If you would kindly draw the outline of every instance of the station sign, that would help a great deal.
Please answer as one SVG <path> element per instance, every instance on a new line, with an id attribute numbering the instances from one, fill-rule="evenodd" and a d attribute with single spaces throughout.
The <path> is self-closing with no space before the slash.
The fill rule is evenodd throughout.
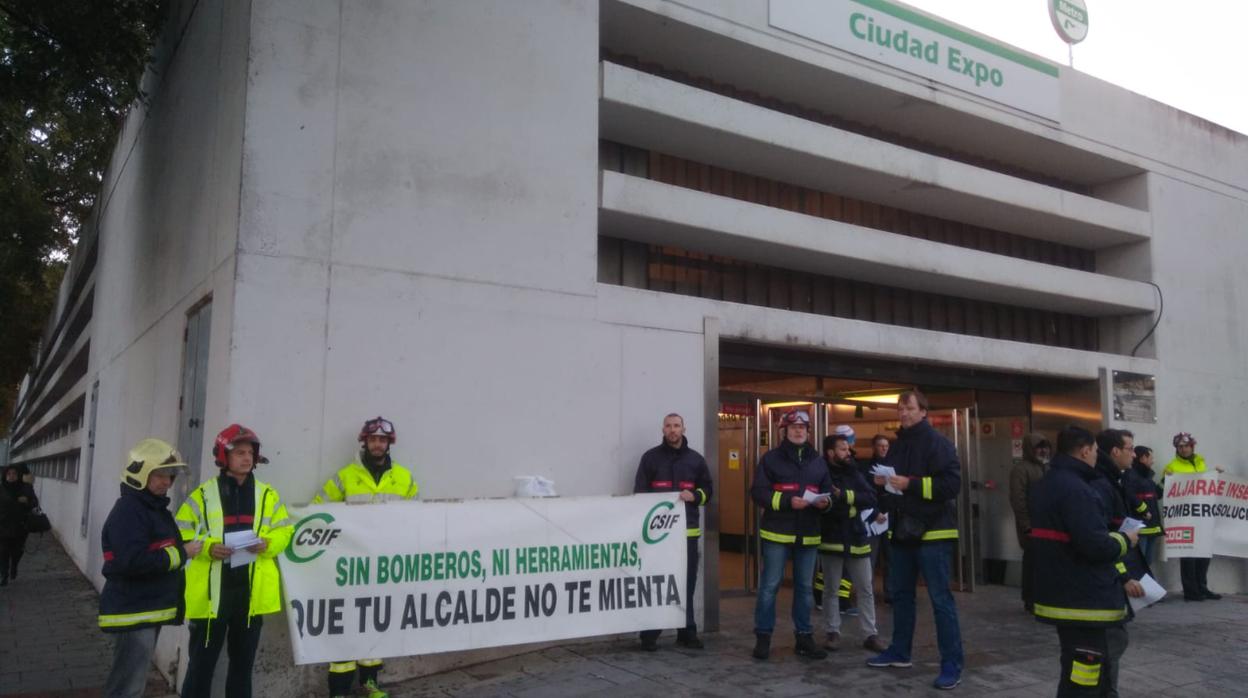
<path id="1" fill-rule="evenodd" d="M 954 88 L 1003 105 L 1053 121 L 1060 120 L 1060 73 L 1057 65 L 919 12 L 907 6 L 882 0 L 769 0 L 769 25 L 774 27 L 927 79 L 936 87 Z"/>

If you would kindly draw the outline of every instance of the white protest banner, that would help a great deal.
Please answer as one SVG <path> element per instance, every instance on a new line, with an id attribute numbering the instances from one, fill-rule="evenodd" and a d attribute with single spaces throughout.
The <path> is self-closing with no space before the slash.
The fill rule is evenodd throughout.
<path id="1" fill-rule="evenodd" d="M 296 526 L 290 547 L 279 557 L 295 661 L 301 664 L 365 657 L 386 658 L 681 626 L 685 623 L 686 545 L 684 506 L 675 492 L 614 497 L 535 498 L 432 502 L 394 502 L 369 506 L 322 504 L 290 509 Z"/>
<path id="2" fill-rule="evenodd" d="M 1226 475 L 1209 472 L 1198 474 L 1170 475 L 1165 479 L 1162 506 L 1166 542 L 1165 549 L 1167 558 L 1226 556 L 1248 557 L 1248 480 Z"/>

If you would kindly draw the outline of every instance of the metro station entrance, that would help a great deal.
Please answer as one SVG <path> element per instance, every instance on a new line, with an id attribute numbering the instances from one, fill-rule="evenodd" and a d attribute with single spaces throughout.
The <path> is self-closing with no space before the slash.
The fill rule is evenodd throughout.
<path id="1" fill-rule="evenodd" d="M 900 391 L 917 387 L 930 398 L 929 423 L 955 444 L 962 467 L 962 491 L 957 503 L 959 536 L 952 586 L 967 593 L 982 584 L 1018 584 L 1022 565 L 1008 495 L 1009 472 L 1022 454 L 1022 436 L 1037 430 L 1052 440 L 1063 425 L 1074 423 L 1099 430 L 1100 394 L 1097 381 L 1072 382 L 1013 375 L 1002 375 L 948 367 L 894 364 L 869 359 L 721 344 L 717 463 L 711 466 L 716 475 L 719 534 L 718 581 L 722 597 L 752 595 L 758 589 L 760 540 L 757 528 L 761 511 L 752 501 L 749 491 L 759 457 L 779 442 L 778 419 L 790 409 L 804 410 L 811 419 L 811 442 L 817 448 L 840 425 L 849 425 L 855 432 L 854 454 L 859 461 L 869 461 L 873 437 L 880 433 L 894 440 L 898 425 L 895 404 Z"/>

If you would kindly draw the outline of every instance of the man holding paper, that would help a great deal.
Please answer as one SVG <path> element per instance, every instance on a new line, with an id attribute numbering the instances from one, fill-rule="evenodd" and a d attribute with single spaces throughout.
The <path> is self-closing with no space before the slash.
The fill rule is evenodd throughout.
<path id="1" fill-rule="evenodd" d="M 277 491 L 253 476 L 255 464 L 269 462 L 260 455 L 260 442 L 254 430 L 234 423 L 218 434 L 213 449 L 214 460 L 221 473 L 194 490 L 178 511 L 176 519 L 182 541 L 202 541 L 202 551 L 191 559 L 186 576 L 186 616 L 190 622 L 189 665 L 182 692 L 183 698 L 210 697 L 213 677 L 222 646 L 228 644 L 229 667 L 224 692 L 231 698 L 250 698 L 252 671 L 262 627 L 262 615 L 281 611 L 280 577 L 275 559 L 289 544 L 293 530 Z"/>
<path id="2" fill-rule="evenodd" d="M 1104 429 L 1096 435 L 1097 454 L 1095 468 L 1100 477 L 1091 481 L 1102 500 L 1109 530 L 1132 535 L 1137 538 L 1144 522 L 1130 515 L 1122 483 L 1123 473 L 1129 470 L 1134 459 L 1134 433 L 1121 429 Z M 1129 642 L 1127 631 L 1124 624 L 1105 628 L 1109 660 L 1106 666 L 1106 695 L 1116 698 L 1119 668 Z M 1144 593 L 1140 582 L 1149 572 L 1138 547 L 1132 547 L 1115 566 L 1119 581 L 1129 597 L 1141 597 Z M 1134 608 L 1129 608 L 1126 620 L 1132 620 Z"/>
<path id="3" fill-rule="evenodd" d="M 1097 445 L 1089 431 L 1072 426 L 1061 431 L 1057 440 L 1058 454 L 1041 480 L 1033 488 L 1029 503 L 1032 527 L 1030 531 L 1035 557 L 1035 590 L 1034 613 L 1038 621 L 1056 626 L 1061 649 L 1061 673 L 1057 696 L 1111 696 L 1111 677 L 1116 671 L 1108 637 L 1109 632 L 1125 633 L 1123 626 L 1130 616 L 1118 565 L 1139 539 L 1136 533 L 1110 530 L 1105 502 L 1093 483 L 1104 476 L 1096 471 Z"/>
<path id="4" fill-rule="evenodd" d="M 821 513 L 830 506 L 829 494 L 831 485 L 827 469 L 817 450 L 808 443 L 810 419 L 806 411 L 792 410 L 784 415 L 779 423 L 780 445 L 764 454 L 757 466 L 751 489 L 751 498 L 763 511 L 759 527 L 762 540 L 762 570 L 754 618 L 756 642 L 752 655 L 757 659 L 768 660 L 775 623 L 776 596 L 782 580 L 787 559 L 793 559 L 793 592 L 792 615 L 795 633 L 795 651 L 800 656 L 812 659 L 825 659 L 828 653 L 814 643 L 811 621 L 814 570 L 818 547 L 821 542 Z"/>
<path id="5" fill-rule="evenodd" d="M 892 643 L 886 650 L 868 660 L 868 667 L 910 667 L 913 637 L 916 620 L 916 589 L 919 573 L 925 579 L 935 618 L 941 669 L 932 686 L 948 691 L 959 685 L 964 658 L 957 607 L 950 586 L 950 572 L 958 531 L 956 525 L 956 498 L 961 488 L 961 468 L 954 445 L 934 429 L 927 420 L 928 404 L 927 397 L 917 390 L 907 390 L 900 394 L 897 404 L 899 427 L 897 440 L 875 472 L 874 483 L 885 487 L 884 506 L 891 520 L 890 563 L 888 582 L 894 609 Z"/>
<path id="6" fill-rule="evenodd" d="M 829 589 L 839 587 L 843 572 L 847 572 L 858 592 L 860 608 L 859 619 L 864 636 L 863 648 L 879 653 L 887 647 L 879 640 L 876 627 L 872 572 L 870 560 L 871 547 L 863 514 L 873 517 L 876 500 L 874 491 L 861 474 L 853 460 L 848 438 L 841 433 L 825 437 L 824 457 L 831 482 L 831 505 L 823 514 L 822 541 L 819 547 L 825 583 Z M 826 638 L 825 647 L 830 650 L 837 649 L 840 636 L 841 615 L 835 604 L 828 602 L 824 607 Z"/>

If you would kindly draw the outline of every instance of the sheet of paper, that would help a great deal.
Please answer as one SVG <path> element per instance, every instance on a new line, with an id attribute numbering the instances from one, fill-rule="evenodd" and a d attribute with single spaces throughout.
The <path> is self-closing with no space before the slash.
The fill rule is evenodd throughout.
<path id="1" fill-rule="evenodd" d="M 1123 519 L 1123 521 L 1119 528 L 1119 532 L 1127 533 L 1133 531 L 1137 531 L 1143 528 L 1145 524 L 1142 520 L 1129 517 Z"/>
<path id="2" fill-rule="evenodd" d="M 1130 598 L 1132 608 L 1137 612 L 1161 600 L 1166 594 L 1166 590 L 1152 577 L 1146 574 L 1139 581 L 1145 592 L 1145 596 L 1138 598 Z"/>
<path id="3" fill-rule="evenodd" d="M 885 477 L 896 476 L 895 467 L 876 464 L 871 471 L 873 476 Z M 885 490 L 892 494 L 900 495 L 903 493 L 890 485 L 885 485 Z"/>
<path id="4" fill-rule="evenodd" d="M 256 559 L 256 553 L 244 549 L 260 542 L 253 530 L 245 530 L 225 533 L 223 539 L 224 546 L 234 549 L 233 554 L 228 558 L 228 562 L 231 567 L 245 566 Z"/>
<path id="5" fill-rule="evenodd" d="M 830 493 L 816 493 L 808 490 L 803 493 L 803 499 L 813 505 L 821 499 L 830 499 Z"/>

